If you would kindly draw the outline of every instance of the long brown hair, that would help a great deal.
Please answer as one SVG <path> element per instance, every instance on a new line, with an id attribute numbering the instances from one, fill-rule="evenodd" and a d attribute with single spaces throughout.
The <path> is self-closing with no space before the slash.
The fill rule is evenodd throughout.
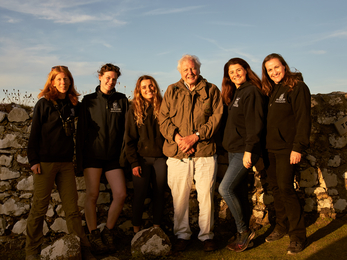
<path id="1" fill-rule="evenodd" d="M 262 84 L 264 92 L 267 96 L 270 96 L 273 90 L 273 87 L 275 83 L 271 80 L 268 74 L 265 66 L 266 62 L 267 62 L 273 59 L 278 59 L 285 68 L 285 74 L 282 80 L 283 85 L 291 87 L 289 91 L 291 91 L 299 81 L 303 81 L 303 77 L 301 72 L 298 71 L 292 72 L 284 59 L 281 55 L 276 53 L 272 53 L 265 57 L 265 58 L 262 64 Z"/>
<path id="2" fill-rule="evenodd" d="M 259 89 L 262 90 L 262 87 L 261 82 L 259 78 L 251 69 L 248 63 L 244 60 L 240 58 L 232 58 L 225 64 L 222 85 L 222 93 L 221 93 L 223 101 L 226 105 L 230 104 L 233 98 L 234 93 L 236 88 L 235 84 L 231 81 L 229 74 L 229 69 L 230 65 L 234 65 L 238 64 L 242 66 L 246 71 L 247 72 L 246 76 L 246 80 L 250 82 Z"/>
<path id="3" fill-rule="evenodd" d="M 70 72 L 66 66 L 57 66 L 53 67 L 48 75 L 47 80 L 44 86 L 44 87 L 38 95 L 38 98 L 44 97 L 48 100 L 56 101 L 58 98 L 59 93 L 57 89 L 52 84 L 55 78 L 58 74 L 63 73 L 68 77 L 70 81 L 70 85 L 68 90 L 66 94 L 67 94 L 70 100 L 73 105 L 77 105 L 78 101 L 78 97 L 80 94 L 76 91 L 73 78 Z"/>
<path id="4" fill-rule="evenodd" d="M 137 81 L 136 86 L 134 92 L 134 97 L 132 101 L 132 103 L 134 110 L 134 118 L 137 125 L 139 127 L 144 124 L 144 119 L 146 118 L 147 114 L 147 109 L 152 103 L 154 111 L 154 116 L 158 119 L 162 98 L 158 84 L 154 78 L 148 75 L 142 75 Z M 154 86 L 154 95 L 153 102 L 151 103 L 144 98 L 141 94 L 141 82 L 144 80 L 151 80 L 151 81 Z"/>

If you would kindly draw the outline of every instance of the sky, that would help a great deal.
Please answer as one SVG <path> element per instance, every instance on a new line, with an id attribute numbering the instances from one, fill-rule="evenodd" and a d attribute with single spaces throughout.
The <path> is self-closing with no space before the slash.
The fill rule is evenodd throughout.
<path id="1" fill-rule="evenodd" d="M 230 0 L 192 0 L 188 1 L 144 0 L 0 0 L 0 71 L 1 101 L 4 96 L 3 90 L 32 94 L 35 98 L 43 87 L 52 66 L 61 65 L 68 66 L 73 76 L 77 90 L 83 95 L 94 91 L 99 82 L 97 71 L 104 63 L 113 63 L 121 68 L 122 75 L 118 78 L 117 90 L 131 97 L 137 80 L 141 75 L 148 74 L 156 79 L 163 93 L 167 86 L 179 80 L 181 76 L 177 70 L 177 61 L 185 54 L 197 55 L 202 63 L 200 75 L 221 88 L 224 64 L 231 58 L 239 57 L 247 61 L 254 72 L 261 76 L 261 65 L 264 58 L 271 53 L 280 53 L 292 69 L 301 71 L 312 94 L 340 91 L 347 92 L 347 0 L 318 1 L 312 0 L 271 1 L 265 0 L 234 1 Z"/>

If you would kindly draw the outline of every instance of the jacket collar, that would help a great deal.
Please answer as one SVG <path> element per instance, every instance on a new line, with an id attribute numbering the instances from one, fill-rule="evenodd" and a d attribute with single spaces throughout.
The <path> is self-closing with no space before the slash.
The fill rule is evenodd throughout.
<path id="1" fill-rule="evenodd" d="M 193 91 L 190 91 L 186 86 L 184 83 L 184 79 L 183 81 L 182 77 L 178 83 L 178 85 L 181 90 L 190 92 L 194 95 L 195 93 L 199 93 L 200 97 L 204 99 L 207 99 L 208 95 L 206 91 L 206 87 L 207 83 L 206 79 L 204 79 L 200 74 L 198 78 L 197 84 Z"/>
<path id="2" fill-rule="evenodd" d="M 110 97 L 111 96 L 116 93 L 115 89 L 112 89 L 109 95 L 103 93 L 100 89 L 100 85 L 99 84 L 96 88 L 96 92 L 97 94 L 102 96 L 106 98 Z"/>
<path id="3" fill-rule="evenodd" d="M 242 84 L 241 85 L 239 88 L 236 89 L 239 90 L 246 88 L 253 85 L 252 84 L 252 83 L 248 81 L 247 81 Z"/>

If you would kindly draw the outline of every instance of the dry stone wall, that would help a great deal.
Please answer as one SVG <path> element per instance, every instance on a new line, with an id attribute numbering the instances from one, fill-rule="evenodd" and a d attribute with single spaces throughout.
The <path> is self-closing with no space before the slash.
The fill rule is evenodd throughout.
<path id="1" fill-rule="evenodd" d="M 312 116 L 312 130 L 310 140 L 311 145 L 304 155 L 302 161 L 298 167 L 294 185 L 298 192 L 306 213 L 317 213 L 322 216 L 335 217 L 337 213 L 347 213 L 347 135 L 339 132 L 335 126 L 336 121 L 343 125 L 347 116 L 347 93 L 332 93 L 313 95 L 311 100 Z M 31 127 L 32 108 L 27 109 L 15 104 L 9 105 L 0 105 L 0 164 L 0 235 L 19 234 L 25 234 L 26 219 L 30 210 L 33 193 L 33 180 L 26 153 L 26 149 Z M 250 181 L 249 197 L 253 204 L 253 224 L 262 225 L 269 223 L 272 210 L 273 197 L 266 184 L 266 174 L 260 161 L 252 170 L 256 171 L 250 175 Z M 44 233 L 53 232 L 67 232 L 65 217 L 58 192 L 54 188 L 44 224 Z M 218 159 L 219 164 L 217 185 L 215 193 L 216 225 L 221 225 L 231 218 L 227 205 L 218 193 L 218 185 L 227 167 L 227 155 L 222 153 Z M 110 188 L 105 179 L 100 185 L 100 195 L 97 203 L 98 221 L 101 226 L 105 224 L 109 206 L 112 198 Z M 131 227 L 131 205 L 133 189 L 130 175 L 128 175 L 127 188 L 128 196 L 122 213 L 117 224 L 125 233 L 130 233 Z M 169 190 L 166 195 L 167 203 L 164 214 L 164 225 L 166 230 L 172 230 L 173 209 L 171 196 Z M 83 176 L 76 176 L 76 182 L 79 196 L 78 203 L 83 219 L 84 215 L 85 184 Z M 190 202 L 191 223 L 193 227 L 198 225 L 198 203 L 196 199 L 196 193 L 193 185 Z M 150 223 L 151 217 L 151 209 L 150 198 L 145 201 L 146 207 L 143 217 L 145 223 Z"/>

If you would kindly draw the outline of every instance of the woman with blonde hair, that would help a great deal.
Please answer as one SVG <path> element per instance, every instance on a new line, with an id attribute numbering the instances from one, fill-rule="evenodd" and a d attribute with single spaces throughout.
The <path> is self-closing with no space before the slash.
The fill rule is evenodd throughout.
<path id="1" fill-rule="evenodd" d="M 132 174 L 134 188 L 133 211 L 132 221 L 135 234 L 139 231 L 142 223 L 142 215 L 144 206 L 144 202 L 150 185 L 153 191 L 153 223 L 154 227 L 160 227 L 164 204 L 164 194 L 167 183 L 167 173 L 166 158 L 162 152 L 162 148 L 164 141 L 159 129 L 158 119 L 162 98 L 157 82 L 152 76 L 145 75 L 140 77 L 137 81 L 134 93 L 134 98 L 127 114 L 125 138 L 125 148 L 127 159 L 131 165 L 133 176 Z"/>
<path id="2" fill-rule="evenodd" d="M 76 187 L 74 166 L 72 162 L 74 153 L 74 146 L 73 135 L 75 131 L 74 124 L 74 119 L 78 114 L 78 94 L 75 88 L 73 78 L 67 67 L 63 66 L 56 66 L 51 69 L 44 87 L 38 95 L 39 99 L 34 109 L 31 131 L 29 139 L 27 153 L 30 165 L 33 172 L 34 192 L 32 207 L 27 220 L 26 259 L 40 259 L 40 254 L 43 236 L 43 223 L 48 208 L 52 190 L 56 183 L 66 217 L 66 223 L 69 232 L 77 235 L 80 239 L 82 247 L 82 255 L 83 259 L 95 259 L 90 253 L 89 249 L 90 245 L 82 227 L 82 222 L 77 203 L 78 196 Z"/>

